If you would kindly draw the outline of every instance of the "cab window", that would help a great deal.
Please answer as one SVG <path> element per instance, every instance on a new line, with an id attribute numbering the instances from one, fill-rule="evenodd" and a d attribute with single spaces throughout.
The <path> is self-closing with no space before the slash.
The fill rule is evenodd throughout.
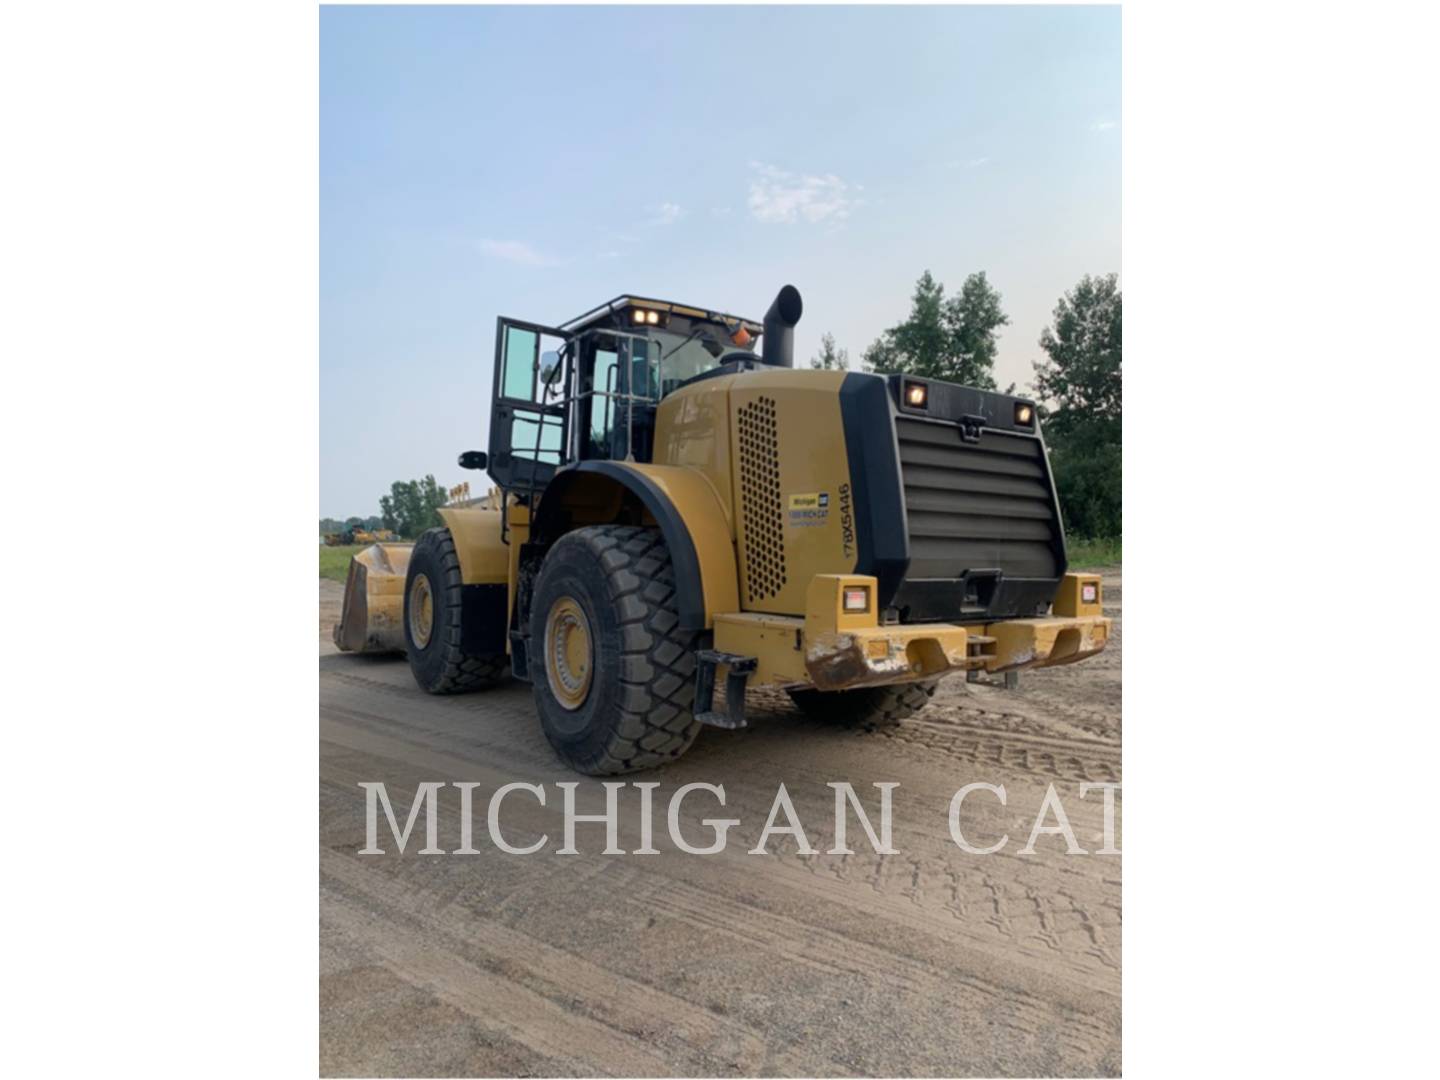
<path id="1" fill-rule="evenodd" d="M 502 396 L 509 398 L 528 401 L 534 400 L 534 388 L 535 370 L 538 355 L 539 335 L 533 331 L 516 327 L 506 327 L 503 366 Z"/>
<path id="2" fill-rule="evenodd" d="M 591 403 L 590 439 L 598 457 L 599 449 L 608 447 L 615 409 L 613 395 L 616 391 L 618 375 L 617 367 L 618 357 L 614 350 L 597 348 L 595 352 L 593 384 L 595 393 Z"/>

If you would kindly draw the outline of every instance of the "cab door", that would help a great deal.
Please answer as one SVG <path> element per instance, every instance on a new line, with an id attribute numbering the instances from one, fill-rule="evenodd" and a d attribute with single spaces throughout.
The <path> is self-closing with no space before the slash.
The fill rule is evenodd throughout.
<path id="1" fill-rule="evenodd" d="M 579 359 L 576 402 L 577 452 L 578 458 L 649 461 L 654 425 L 654 410 L 660 399 L 659 344 L 642 335 L 607 329 L 588 332 L 576 341 L 575 352 Z"/>
<path id="2" fill-rule="evenodd" d="M 497 323 L 488 470 L 493 481 L 503 489 L 525 495 L 540 490 L 549 482 L 558 467 L 575 457 L 571 448 L 570 421 L 572 394 L 569 388 L 573 373 L 571 335 L 564 331 L 502 316 Z M 560 369 L 548 384 L 542 376 L 542 357 L 558 353 Z"/>

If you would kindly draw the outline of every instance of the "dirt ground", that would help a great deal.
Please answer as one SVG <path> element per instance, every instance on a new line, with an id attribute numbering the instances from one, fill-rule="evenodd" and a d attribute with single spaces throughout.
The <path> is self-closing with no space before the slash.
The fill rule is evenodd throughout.
<path id="1" fill-rule="evenodd" d="M 323 1075 L 879 1075 L 1091 1075 L 1120 1073 L 1121 857 L 1101 854 L 1103 792 L 1079 785 L 1121 780 L 1120 576 L 1105 577 L 1106 613 L 1117 620 L 1108 651 L 1079 665 L 1023 675 L 1018 690 L 948 679 L 926 711 L 890 731 L 834 730 L 802 717 L 783 694 L 752 692 L 748 730 L 705 730 L 687 757 L 661 771 L 623 779 L 659 782 L 653 813 L 656 855 L 603 855 L 604 825 L 577 825 L 579 855 L 561 856 L 563 804 L 556 782 L 577 780 L 580 812 L 604 810 L 601 782 L 572 775 L 551 755 L 524 684 L 449 699 L 420 693 L 403 659 L 338 655 L 328 641 L 342 586 L 320 581 L 320 1062 Z M 420 781 L 475 782 L 475 855 L 422 856 L 423 819 L 402 856 L 380 817 L 381 856 L 359 856 L 366 842 L 363 782 L 384 781 L 401 824 Z M 835 798 L 826 781 L 850 781 L 878 825 L 876 782 L 894 781 L 894 855 L 876 855 L 852 816 L 848 832 L 854 855 L 831 855 Z M 696 781 L 724 785 L 726 806 L 699 791 L 684 802 L 680 829 L 693 845 L 710 841 L 703 818 L 739 818 L 724 853 L 702 857 L 678 852 L 666 838 L 666 806 L 675 788 Z M 512 846 L 551 838 L 534 856 L 505 855 L 489 842 L 484 823 L 490 793 L 513 780 L 545 786 L 545 807 L 524 791 L 507 798 L 501 825 Z M 771 839 L 768 855 L 751 855 L 782 782 L 818 854 L 801 855 L 793 838 Z M 1067 855 L 1061 836 L 1040 836 L 1033 855 L 1019 855 L 1052 782 L 1086 855 Z M 972 846 L 1010 840 L 996 855 L 968 855 L 951 840 L 947 814 L 952 794 L 975 780 L 1005 786 L 1007 803 L 984 791 L 966 798 L 961 824 Z M 621 791 L 620 846 L 641 847 L 637 791 Z M 459 848 L 457 789 L 441 789 L 440 846 Z"/>

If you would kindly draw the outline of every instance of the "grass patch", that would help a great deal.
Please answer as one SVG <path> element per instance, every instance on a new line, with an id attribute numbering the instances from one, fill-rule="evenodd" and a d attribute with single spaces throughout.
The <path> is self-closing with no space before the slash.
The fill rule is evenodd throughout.
<path id="1" fill-rule="evenodd" d="M 319 545 L 319 576 L 344 583 L 347 577 L 349 564 L 352 556 L 366 545 L 353 545 L 333 546 Z"/>
<path id="2" fill-rule="evenodd" d="M 1067 537 L 1067 554 L 1071 569 L 1089 569 L 1119 565 L 1121 561 L 1121 538 L 1084 539 L 1075 537 Z"/>

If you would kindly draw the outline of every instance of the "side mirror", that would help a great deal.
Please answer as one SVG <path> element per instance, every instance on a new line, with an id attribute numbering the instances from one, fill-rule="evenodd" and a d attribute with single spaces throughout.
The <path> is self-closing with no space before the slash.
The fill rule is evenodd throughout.
<path id="1" fill-rule="evenodd" d="M 559 378 L 562 368 L 560 354 L 556 351 L 547 351 L 541 354 L 539 374 L 541 384 L 548 387 Z"/>
<path id="2" fill-rule="evenodd" d="M 471 470 L 485 470 L 488 464 L 488 456 L 486 452 L 472 450 L 463 452 L 458 456 L 458 464 L 460 468 Z"/>

